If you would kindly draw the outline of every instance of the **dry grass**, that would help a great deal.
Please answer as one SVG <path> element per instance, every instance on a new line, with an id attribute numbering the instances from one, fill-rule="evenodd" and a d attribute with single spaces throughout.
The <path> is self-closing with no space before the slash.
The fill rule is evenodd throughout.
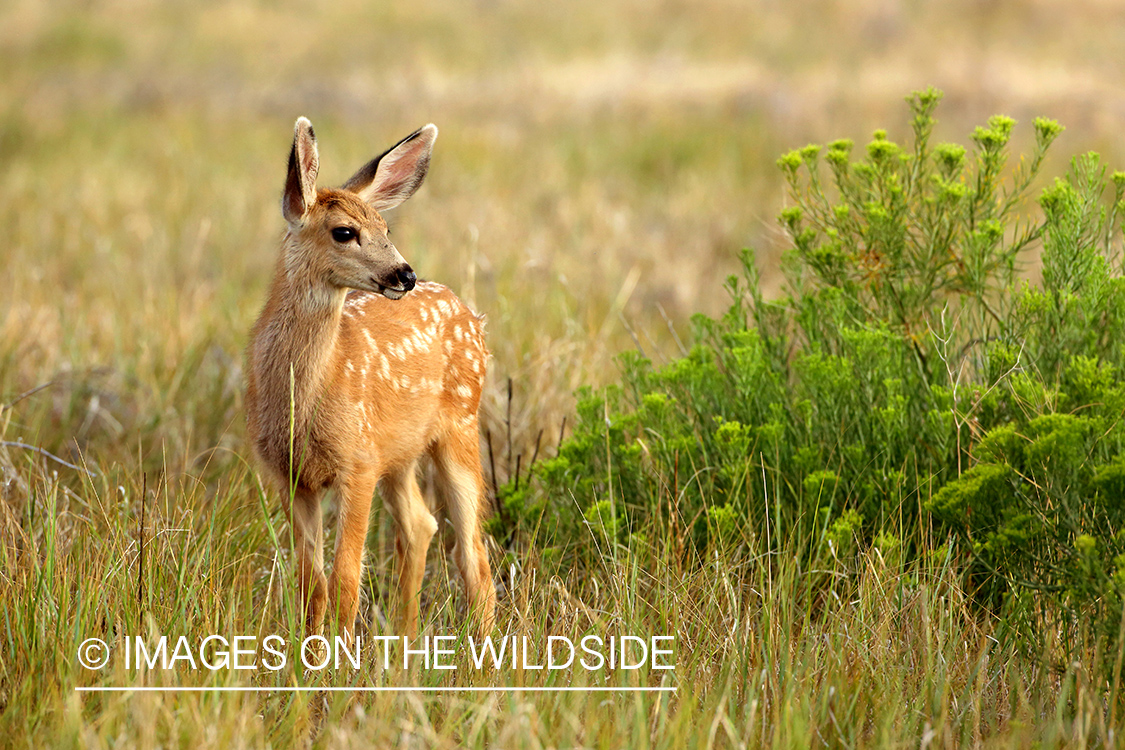
<path id="1" fill-rule="evenodd" d="M 6 393 L 44 382 L 63 370 L 161 366 L 198 341 L 219 346 L 233 365 L 268 275 L 279 225 L 275 206 L 290 122 L 300 113 L 312 117 L 322 135 L 326 179 L 343 179 L 358 162 L 426 119 L 443 130 L 428 189 L 395 217 L 398 244 L 424 274 L 452 284 L 488 315 L 496 359 L 490 413 L 495 416 L 508 375 L 518 383 L 517 436 L 523 447 L 541 423 L 557 427 L 575 384 L 609 375 L 612 354 L 634 344 L 620 320 L 625 315 L 647 352 L 672 351 L 661 309 L 680 327 L 693 312 L 717 313 L 725 302 L 720 286 L 741 246 L 760 248 L 768 284 L 782 239 L 773 222 L 781 196 L 773 158 L 794 145 L 846 135 L 860 140 L 874 128 L 903 124 L 901 95 L 930 83 L 947 91 L 939 133 L 958 138 L 998 110 L 1025 120 L 1044 113 L 1071 126 L 1062 150 L 1100 149 L 1115 164 L 1122 149 L 1116 131 L 1125 109 L 1115 35 L 1122 12 L 1111 3 L 1027 3 L 1007 8 L 969 1 L 911 8 L 889 2 L 800 4 L 584 2 L 557 9 L 532 9 L 513 2 L 419 2 L 406 11 L 345 1 L 311 15 L 299 4 L 212 3 L 182 6 L 124 0 L 83 7 L 15 1 L 3 12 L 0 51 L 7 105 L 0 130 L 6 247 L 4 340 L 19 364 L 2 372 Z"/>
<path id="2" fill-rule="evenodd" d="M 361 162 L 422 123 L 433 120 L 442 129 L 427 187 L 391 218 L 395 242 L 421 274 L 449 284 L 488 316 L 493 361 L 485 423 L 495 436 L 504 430 L 507 378 L 514 380 L 513 449 L 526 454 L 541 428 L 555 436 L 577 385 L 613 378 L 613 354 L 638 344 L 657 359 L 676 351 L 664 314 L 686 339 L 690 314 L 724 309 L 723 283 L 741 246 L 757 246 L 768 284 L 783 240 L 773 221 L 782 197 L 773 159 L 785 148 L 883 128 L 904 135 L 902 95 L 931 83 L 947 92 L 938 136 L 958 139 L 993 113 L 1053 116 L 1070 127 L 1057 151 L 1100 150 L 1111 164 L 1122 165 L 1121 6 L 1110 2 L 942 3 L 582 0 L 550 7 L 504 0 L 426 0 L 393 6 L 346 0 L 312 12 L 301 2 L 160 3 L 125 0 L 81 4 L 15 0 L 0 8 L 0 226 L 4 233 L 0 282 L 0 404 L 0 440 L 33 444 L 100 473 L 94 483 L 23 448 L 1 447 L 4 552 L 0 722 L 6 740 L 22 744 L 283 744 L 308 735 L 310 708 L 292 700 L 75 696 L 72 640 L 100 625 L 95 609 L 160 632 L 249 624 L 263 614 L 274 549 L 264 526 L 278 511 L 260 504 L 243 439 L 240 353 L 265 289 L 281 229 L 278 202 L 292 121 L 302 113 L 318 125 L 325 181 L 341 181 Z M 983 678 L 969 666 L 987 652 L 986 635 L 934 589 L 919 588 L 904 626 L 916 641 L 883 638 L 894 626 L 880 588 L 816 627 L 777 617 L 791 602 L 756 591 L 743 561 L 684 582 L 664 554 L 647 552 L 655 587 L 645 596 L 561 577 L 592 610 L 649 602 L 626 623 L 649 629 L 669 618 L 699 646 L 677 675 L 687 690 L 670 703 L 490 697 L 479 702 L 407 697 L 333 702 L 319 737 L 324 747 L 373 742 L 510 746 L 728 744 L 884 744 L 926 733 L 955 745 L 980 737 L 1065 739 L 1081 706 L 1051 724 L 1054 694 L 1023 687 L 1024 673 Z M 148 529 L 177 578 L 162 570 L 150 583 L 160 602 L 131 605 L 142 472 L 163 504 Z M 529 608 L 561 619 L 566 609 L 537 576 L 518 579 Z M 955 662 L 960 672 L 920 685 L 919 654 Z M 626 565 L 603 579 L 631 584 L 640 573 Z M 524 628 L 511 594 L 502 623 Z M 198 584 L 178 607 L 170 600 L 186 579 Z M 936 690 L 926 711 L 901 699 Z M 855 694 L 847 724 L 838 709 L 844 693 Z M 49 387 L 13 404 L 18 395 L 47 382 Z M 539 620 L 533 634 L 565 627 Z M 831 721 L 856 731 L 828 734 Z"/>

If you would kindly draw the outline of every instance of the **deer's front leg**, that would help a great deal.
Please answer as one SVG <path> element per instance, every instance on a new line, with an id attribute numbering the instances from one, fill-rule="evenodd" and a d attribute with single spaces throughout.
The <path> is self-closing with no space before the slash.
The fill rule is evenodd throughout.
<path id="1" fill-rule="evenodd" d="M 330 609 L 337 621 L 339 634 L 346 637 L 354 634 L 358 603 L 358 595 L 369 520 L 370 507 L 378 478 L 373 471 L 349 475 L 339 486 L 340 505 L 336 548 L 332 574 L 328 585 Z"/>
<path id="2" fill-rule="evenodd" d="M 323 528 L 319 492 L 299 488 L 294 491 L 288 506 L 293 545 L 297 560 L 297 569 L 300 592 L 300 600 L 304 608 L 307 633 L 318 632 L 324 617 L 327 597 L 327 584 L 323 569 Z"/>

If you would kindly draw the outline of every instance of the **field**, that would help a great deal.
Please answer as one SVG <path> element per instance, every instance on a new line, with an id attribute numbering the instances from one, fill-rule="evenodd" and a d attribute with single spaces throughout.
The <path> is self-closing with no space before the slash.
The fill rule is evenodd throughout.
<path id="1" fill-rule="evenodd" d="M 532 545 L 492 546 L 500 602 L 498 631 L 545 645 L 548 637 L 615 633 L 675 636 L 675 670 L 386 670 L 366 659 L 358 670 L 128 670 L 117 656 L 104 671 L 83 669 L 75 658 L 82 641 L 287 634 L 298 631 L 282 503 L 262 485 L 247 444 L 242 410 L 243 348 L 266 291 L 283 227 L 278 204 L 294 119 L 304 114 L 317 126 L 324 183 L 340 183 L 365 161 L 427 121 L 441 128 L 430 173 L 420 194 L 388 216 L 397 246 L 421 276 L 447 284 L 486 317 L 492 359 L 482 415 L 500 485 L 537 449 L 550 456 L 574 421 L 575 389 L 616 380 L 616 354 L 639 348 L 658 365 L 680 355 L 694 313 L 722 314 L 740 248 L 754 247 L 767 293 L 783 293 L 777 258 L 790 241 L 775 218 L 786 203 L 779 154 L 844 136 L 863 143 L 877 127 L 906 138 L 905 94 L 932 85 L 945 91 L 936 135 L 959 142 L 996 112 L 1018 120 L 1012 149 L 1028 149 L 1032 117 L 1046 115 L 1068 126 L 1044 175 L 1063 175 L 1069 155 L 1096 149 L 1115 170 L 1125 165 L 1121 50 L 1125 12 L 1112 1 L 895 3 L 582 0 L 553 6 L 498 0 L 421 0 L 400 7 L 346 0 L 316 12 L 299 3 L 11 2 L 0 7 L 0 503 L 0 744 L 13 746 L 216 747 L 633 747 L 1114 746 L 1121 730 L 1120 707 L 1061 641 L 1034 655 L 1000 643 L 1001 620 L 976 608 L 953 564 L 899 564 L 870 549 L 827 604 L 800 561 L 801 539 L 684 552 L 672 543 L 614 549 L 579 568 L 560 567 Z M 75 692 L 94 686 L 676 687 L 675 692 Z M 462 603 L 447 560 L 434 545 L 422 598 L 428 633 L 459 634 Z M 381 513 L 372 533 L 363 615 L 374 633 L 388 604 L 392 543 Z"/>

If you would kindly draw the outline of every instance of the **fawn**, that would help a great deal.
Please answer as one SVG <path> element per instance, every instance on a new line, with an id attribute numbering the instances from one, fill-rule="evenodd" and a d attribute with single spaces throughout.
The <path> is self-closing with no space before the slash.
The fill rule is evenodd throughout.
<path id="1" fill-rule="evenodd" d="M 420 458 L 429 454 L 455 536 L 454 560 L 465 585 L 471 615 L 480 634 L 492 630 L 496 598 L 480 524 L 484 493 L 479 452 L 478 411 L 488 355 L 483 336 L 483 321 L 445 286 L 419 280 L 389 239 L 381 212 L 401 204 L 419 188 L 427 171 L 437 128 L 427 124 L 361 168 L 339 189 L 317 189 L 318 151 L 311 122 L 297 119 L 281 208 L 288 225 L 267 301 L 253 329 L 248 350 L 246 402 L 249 437 L 260 462 L 287 498 L 306 624 L 311 633 L 320 630 L 326 611 L 335 616 L 341 634 L 354 632 L 362 563 L 372 498 L 377 486 L 395 523 L 399 621 L 405 635 L 415 636 L 418 628 L 418 599 L 429 544 L 438 527 L 420 492 L 415 470 Z M 340 512 L 332 577 L 325 577 L 320 500 L 328 488 L 337 490 Z"/>

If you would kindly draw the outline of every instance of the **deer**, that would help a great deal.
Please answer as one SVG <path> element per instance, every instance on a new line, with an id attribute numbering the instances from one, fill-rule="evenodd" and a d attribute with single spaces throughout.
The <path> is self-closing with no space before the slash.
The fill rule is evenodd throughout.
<path id="1" fill-rule="evenodd" d="M 362 167 L 339 188 L 318 188 L 319 156 L 313 127 L 306 117 L 296 121 L 281 204 L 286 230 L 267 297 L 248 344 L 245 401 L 249 441 L 264 472 L 285 498 L 306 632 L 318 633 L 328 612 L 335 618 L 338 634 L 354 635 L 370 508 L 377 487 L 394 524 L 397 591 L 395 622 L 405 637 L 417 637 L 420 594 L 430 542 L 439 526 L 419 489 L 418 463 L 427 456 L 454 535 L 452 556 L 467 594 L 469 618 L 481 636 L 492 629 L 495 618 L 495 593 L 481 525 L 485 497 L 480 458 L 478 415 L 488 356 L 482 319 L 444 285 L 420 280 L 388 237 L 388 226 L 381 214 L 410 198 L 424 182 L 438 130 L 432 123 L 417 130 Z M 325 577 L 322 500 L 330 489 L 338 498 L 338 526 L 331 576 Z"/>

